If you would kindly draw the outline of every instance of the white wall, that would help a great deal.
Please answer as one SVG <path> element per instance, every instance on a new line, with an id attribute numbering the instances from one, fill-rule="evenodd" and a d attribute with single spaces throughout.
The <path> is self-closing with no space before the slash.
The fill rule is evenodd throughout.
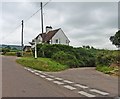
<path id="1" fill-rule="evenodd" d="M 36 40 L 37 44 L 43 43 L 42 42 L 42 37 L 39 35 L 38 39 Z M 36 45 L 31 45 L 31 48 L 34 48 L 35 46 Z"/>
<path id="2" fill-rule="evenodd" d="M 39 34 L 38 40 L 37 38 L 37 43 L 42 43 L 42 38 Z"/>
<path id="3" fill-rule="evenodd" d="M 60 44 L 69 45 L 69 40 L 61 29 L 53 36 L 53 38 L 51 40 L 51 44 Z M 56 43 L 56 39 L 58 39 L 58 43 Z"/>

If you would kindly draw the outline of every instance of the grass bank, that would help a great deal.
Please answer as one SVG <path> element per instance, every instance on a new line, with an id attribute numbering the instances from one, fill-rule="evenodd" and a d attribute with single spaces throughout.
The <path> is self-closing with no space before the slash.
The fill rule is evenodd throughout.
<path id="1" fill-rule="evenodd" d="M 51 72 L 58 71 L 64 70 L 68 68 L 68 66 L 60 64 L 61 63 L 56 62 L 49 58 L 40 58 L 34 59 L 36 58 L 32 58 L 28 57 L 30 58 L 26 57 L 25 57 L 15 60 L 18 61 L 16 62 L 26 67 L 28 67 L 39 70 L 44 71 L 48 71 L 46 72 L 53 71 Z"/>
<path id="2" fill-rule="evenodd" d="M 119 68 L 117 67 L 105 66 L 97 66 L 96 69 L 97 70 L 106 74 L 117 76 L 120 76 L 119 73 Z"/>

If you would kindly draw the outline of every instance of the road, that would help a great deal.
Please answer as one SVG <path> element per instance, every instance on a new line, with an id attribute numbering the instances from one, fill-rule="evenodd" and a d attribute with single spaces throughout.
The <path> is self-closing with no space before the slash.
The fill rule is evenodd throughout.
<path id="1" fill-rule="evenodd" d="M 51 73 L 33 70 L 34 69 L 25 68 L 15 62 L 16 58 L 17 57 L 7 56 L 2 56 L 2 97 L 114 97 L 118 95 L 118 81 L 117 77 L 114 77 L 106 75 L 97 71 L 93 68 L 87 68 L 73 69 L 67 70 L 60 72 L 55 72 Z"/>

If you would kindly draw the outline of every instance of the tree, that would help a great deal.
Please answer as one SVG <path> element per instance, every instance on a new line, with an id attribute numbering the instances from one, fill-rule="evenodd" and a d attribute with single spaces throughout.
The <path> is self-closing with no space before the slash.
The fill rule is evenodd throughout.
<path id="1" fill-rule="evenodd" d="M 112 43 L 113 44 L 118 48 L 120 48 L 120 30 L 118 30 L 118 33 L 117 31 L 115 35 L 110 37 L 110 40 Z"/>

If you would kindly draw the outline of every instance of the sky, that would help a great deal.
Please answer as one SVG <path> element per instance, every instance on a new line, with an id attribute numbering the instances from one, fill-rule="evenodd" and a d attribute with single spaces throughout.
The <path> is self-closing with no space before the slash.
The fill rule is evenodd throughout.
<path id="1" fill-rule="evenodd" d="M 92 46 L 96 48 L 103 49 L 108 49 L 112 50 L 117 48 L 109 41 L 110 36 L 112 36 L 117 32 L 118 28 L 118 3 L 116 2 L 50 2 L 43 8 L 44 26 L 44 33 L 45 31 L 45 27 L 48 26 L 52 26 L 54 30 L 55 29 L 61 28 L 70 40 L 70 45 L 76 47 L 80 47 L 84 45 L 88 46 L 86 45 Z M 36 11 L 40 8 L 40 3 L 38 2 L 2 2 L 2 7 L 0 7 L 2 11 L 1 23 L 2 29 L 2 35 L 0 38 L 1 39 L 3 44 L 9 44 L 20 45 L 21 43 L 21 21 L 24 20 L 24 45 L 29 45 L 29 42 L 33 39 L 40 33 L 41 33 L 41 22 L 40 11 L 34 15 L 33 15 Z M 43 2 L 43 6 L 45 3 L 47 2 Z M 33 16 L 30 18 L 31 14 Z"/>

